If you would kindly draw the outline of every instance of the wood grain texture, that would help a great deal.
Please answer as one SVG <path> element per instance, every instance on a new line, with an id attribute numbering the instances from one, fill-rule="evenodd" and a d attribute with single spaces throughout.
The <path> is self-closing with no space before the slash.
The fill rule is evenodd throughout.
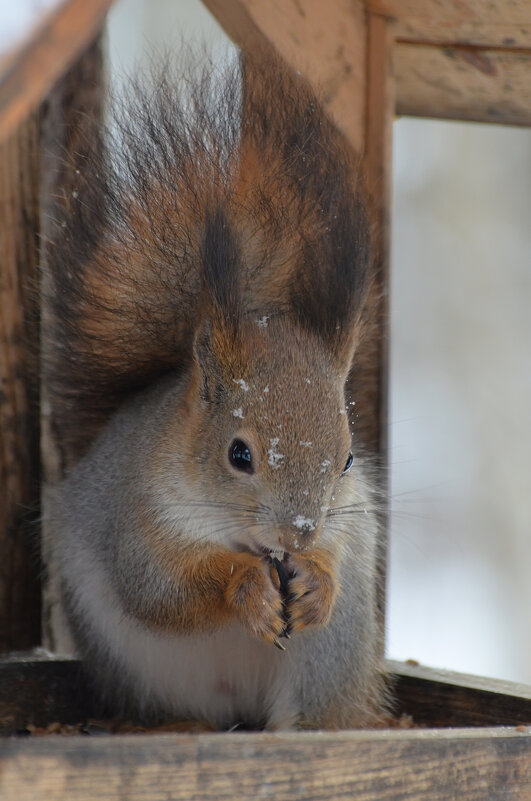
<path id="1" fill-rule="evenodd" d="M 357 367 L 350 378 L 348 392 L 356 403 L 351 409 L 353 428 L 370 452 L 379 454 L 382 462 L 386 461 L 388 339 L 388 313 L 387 292 L 389 265 L 389 242 L 392 154 L 392 124 L 394 109 L 392 54 L 393 41 L 390 27 L 385 18 L 370 14 L 367 21 L 367 79 L 364 121 L 364 145 L 361 166 L 366 181 L 371 223 L 373 231 L 374 281 L 368 304 L 366 339 L 357 353 Z"/>
<path id="2" fill-rule="evenodd" d="M 464 731 L 405 731 L 261 734 L 137 735 L 90 738 L 81 736 L 7 739 L 0 742 L 0 795 L 4 801 L 86 801 L 124 799 L 130 801 L 207 800 L 248 801 L 252 798 L 286 801 L 355 799 L 359 801 L 447 801 L 453 799 L 475 801 L 525 801 L 531 797 L 530 733 L 505 730 Z"/>
<path id="3" fill-rule="evenodd" d="M 526 0 L 433 0 L 366 0 L 368 8 L 392 19 L 396 38 L 404 41 L 451 45 L 462 44 L 509 48 L 531 48 L 531 4 Z"/>
<path id="4" fill-rule="evenodd" d="M 373 239 L 374 262 L 372 284 L 366 308 L 364 337 L 356 356 L 356 362 L 347 385 L 347 397 L 355 401 L 355 406 L 349 407 L 351 423 L 354 434 L 371 456 L 377 455 L 378 472 L 376 476 L 386 495 L 387 485 L 388 371 L 389 307 L 388 301 L 392 151 L 392 124 L 394 113 L 394 85 L 392 61 L 393 43 L 391 27 L 385 17 L 369 14 L 367 18 L 367 75 L 364 142 L 362 169 L 366 180 Z M 386 510 L 382 510 L 380 538 L 378 544 L 378 605 L 382 627 L 385 620 L 385 595 L 388 545 Z"/>
<path id="5" fill-rule="evenodd" d="M 393 680 L 393 687 L 396 700 L 394 711 L 397 715 L 406 714 L 412 716 L 415 724 L 440 727 L 459 726 L 531 725 L 531 687 L 515 683 L 416 666 L 388 660 L 387 666 Z"/>
<path id="6" fill-rule="evenodd" d="M 97 698 L 91 693 L 79 661 L 60 658 L 50 658 L 49 653 L 38 650 L 22 654 L 10 655 L 0 658 L 0 734 L 7 735 L 23 732 L 28 724 L 36 726 L 45 727 L 55 721 L 72 724 L 101 716 L 102 712 L 98 708 Z"/>
<path id="7" fill-rule="evenodd" d="M 358 0 L 331 0 L 325 4 L 318 0 L 217 0 L 203 1 L 236 44 L 247 47 L 270 46 L 292 67 L 301 71 L 324 99 L 325 107 L 354 148 L 358 153 L 363 145 L 365 89 L 365 29 L 363 4 Z"/>
<path id="8" fill-rule="evenodd" d="M 407 664 L 388 660 L 387 666 L 395 699 L 394 714 L 412 716 L 414 725 L 437 727 L 459 726 L 470 727 L 531 725 L 531 687 L 422 667 L 412 667 Z M 93 694 L 80 662 L 74 659 L 52 658 L 45 652 L 30 652 L 26 654 L 0 658 L 0 734 L 13 734 L 24 730 L 28 724 L 43 728 L 57 721 L 66 724 L 78 724 L 93 718 L 105 718 L 105 710 L 97 696 Z"/>
<path id="9" fill-rule="evenodd" d="M 442 48 L 423 45 L 398 43 L 395 47 L 395 65 L 397 113 L 405 115 L 521 125 L 531 125 L 531 51 L 524 52 L 455 47 Z"/>
<path id="10" fill-rule="evenodd" d="M 31 118 L 0 145 L 0 650 L 29 647 L 38 642 L 40 631 L 40 605 L 38 571 L 38 539 L 35 521 L 38 517 L 39 475 L 37 381 L 33 375 L 31 351 L 36 349 L 39 337 L 37 303 L 30 291 L 31 284 L 36 282 L 39 226 L 38 197 L 38 127 L 36 119 Z"/>
<path id="11" fill-rule="evenodd" d="M 52 14 L 43 15 L 42 24 L 35 24 L 29 37 L 22 46 L 3 57 L 0 66 L 0 142 L 33 110 L 42 102 L 56 80 L 71 66 L 74 61 L 90 43 L 102 26 L 112 0 L 64 0 Z"/>
<path id="12" fill-rule="evenodd" d="M 425 715 L 430 724 L 447 725 L 450 718 L 461 727 L 473 721 L 493 724 L 499 715 L 512 728 L 426 729 L 268 734 L 254 733 L 202 735 L 149 734 L 111 735 L 101 726 L 97 736 L 82 735 L 0 738 L 0 796 L 3 801 L 75 801 L 126 799 L 133 801 L 235 799 L 261 798 L 284 801 L 355 799 L 359 801 L 447 801 L 454 798 L 466 801 L 527 801 L 531 796 L 531 726 L 514 726 L 523 720 L 531 723 L 531 688 L 390 662 L 389 667 L 395 678 L 395 688 L 404 712 Z M 88 691 L 77 661 L 30 656 L 0 660 L 0 720 L 5 734 L 24 729 L 27 723 L 44 726 L 53 721 L 72 722 L 94 715 L 96 700 Z"/>

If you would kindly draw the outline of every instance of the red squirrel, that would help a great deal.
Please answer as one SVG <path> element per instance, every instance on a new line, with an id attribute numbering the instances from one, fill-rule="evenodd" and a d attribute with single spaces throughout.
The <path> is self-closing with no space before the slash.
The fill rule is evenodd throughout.
<path id="1" fill-rule="evenodd" d="M 245 54 L 216 85 L 208 68 L 193 77 L 184 100 L 169 75 L 133 91 L 116 123 L 113 142 L 101 135 L 79 170 L 79 184 L 58 224 L 49 259 L 49 345 L 45 376 L 55 413 L 56 428 L 70 460 L 66 478 L 56 489 L 50 536 L 60 572 L 64 602 L 77 647 L 103 695 L 124 709 L 147 718 L 200 720 L 215 728 L 353 727 L 374 723 L 385 708 L 381 627 L 376 608 L 376 553 L 378 530 L 374 488 L 348 417 L 346 387 L 361 336 L 371 261 L 370 235 L 355 158 L 304 80 L 270 56 Z"/>

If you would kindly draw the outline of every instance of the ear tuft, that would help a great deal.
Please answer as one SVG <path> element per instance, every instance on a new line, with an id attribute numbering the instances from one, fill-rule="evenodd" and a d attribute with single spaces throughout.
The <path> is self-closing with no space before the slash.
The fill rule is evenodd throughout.
<path id="1" fill-rule="evenodd" d="M 260 182 L 262 209 L 269 239 L 281 243 L 286 252 L 283 263 L 290 263 L 290 269 L 279 273 L 277 300 L 294 315 L 303 328 L 317 334 L 331 349 L 343 365 L 352 354 L 356 333 L 366 296 L 372 265 L 370 226 L 365 206 L 363 185 L 360 177 L 358 159 L 343 136 L 331 121 L 308 83 L 267 51 L 244 53 L 242 64 L 243 81 L 242 144 L 252 180 Z M 264 212 L 268 200 L 270 217 Z M 268 269 L 271 258 L 263 260 Z"/>
<path id="2" fill-rule="evenodd" d="M 231 328 L 236 331 L 239 326 L 241 315 L 240 282 L 241 268 L 241 257 L 236 233 L 221 205 L 207 209 L 205 217 L 204 234 L 201 251 L 202 265 L 203 292 L 214 320 L 219 326 Z"/>

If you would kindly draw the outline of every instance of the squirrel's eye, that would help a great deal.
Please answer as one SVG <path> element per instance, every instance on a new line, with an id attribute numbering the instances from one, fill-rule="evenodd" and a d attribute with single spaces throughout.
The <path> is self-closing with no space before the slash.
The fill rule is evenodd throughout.
<path id="1" fill-rule="evenodd" d="M 230 446 L 229 451 L 229 460 L 236 469 L 244 471 L 248 473 L 253 473 L 252 455 L 249 446 L 243 441 L 239 439 L 235 439 Z"/>
<path id="2" fill-rule="evenodd" d="M 350 452 L 345 466 L 342 472 L 342 475 L 344 475 L 351 469 L 353 462 L 353 456 Z"/>

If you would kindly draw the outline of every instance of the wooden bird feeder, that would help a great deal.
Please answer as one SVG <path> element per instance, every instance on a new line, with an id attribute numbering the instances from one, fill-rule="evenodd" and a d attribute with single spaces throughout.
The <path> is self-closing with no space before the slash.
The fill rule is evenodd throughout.
<path id="1" fill-rule="evenodd" d="M 392 663 L 398 712 L 412 715 L 416 728 L 326 732 L 199 734 L 115 734 L 107 736 L 21 736 L 28 726 L 44 727 L 53 722 L 73 723 L 90 717 L 93 701 L 82 680 L 78 662 L 30 649 L 61 644 L 61 629 L 54 588 L 54 571 L 42 546 L 47 580 L 41 584 L 36 567 L 34 521 L 40 495 L 46 505 L 46 485 L 61 477 L 66 457 L 56 439 L 45 385 L 39 386 L 39 369 L 30 356 L 47 315 L 27 289 L 39 266 L 39 238 L 46 235 L 46 214 L 51 197 L 74 180 L 57 156 L 81 145 L 83 116 L 100 114 L 103 84 L 99 38 L 111 0 L 58 0 L 9 47 L 0 42 L 0 650 L 0 796 L 10 801 L 114 799 L 271 799 L 285 801 L 341 799 L 430 801 L 496 799 L 531 800 L 531 688 Z M 395 114 L 531 125 L 531 3 L 527 0 L 270 0 L 205 0 L 207 6 L 237 45 L 269 45 L 324 92 L 327 110 L 362 159 L 376 223 L 379 259 L 376 313 L 363 374 L 371 409 L 364 422 L 369 444 L 385 457 L 387 308 L 385 299 L 388 280 L 392 122 Z M 381 545 L 380 570 L 385 575 L 385 542 Z"/>

